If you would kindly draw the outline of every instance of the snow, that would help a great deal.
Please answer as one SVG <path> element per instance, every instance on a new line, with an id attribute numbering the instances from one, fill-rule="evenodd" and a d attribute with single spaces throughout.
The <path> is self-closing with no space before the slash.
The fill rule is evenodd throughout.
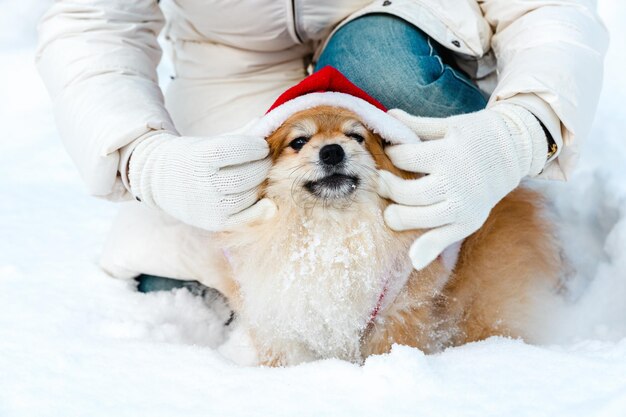
<path id="1" fill-rule="evenodd" d="M 535 347 L 516 340 L 494 338 L 425 357 L 419 350 L 398 346 L 389 354 L 370 358 L 362 367 L 334 359 L 277 370 L 236 365 L 223 354 L 239 347 L 239 338 L 221 328 L 221 317 L 186 291 L 141 295 L 128 283 L 110 278 L 97 268 L 98 255 L 116 209 L 114 205 L 88 196 L 56 133 L 48 97 L 32 65 L 35 37 L 32 27 L 49 2 L 28 0 L 12 1 L 0 0 L 0 277 L 0 416 L 175 416 L 318 415 L 527 416 L 626 416 L 626 173 L 623 168 L 626 155 L 625 125 L 626 55 L 619 41 L 626 38 L 626 4 L 619 0 L 600 2 L 600 10 L 612 34 L 601 104 L 591 133 L 585 144 L 579 171 L 569 183 L 540 184 L 553 198 L 566 253 L 572 264 L 571 279 L 565 292 L 567 304 L 545 315 L 551 343 Z"/>

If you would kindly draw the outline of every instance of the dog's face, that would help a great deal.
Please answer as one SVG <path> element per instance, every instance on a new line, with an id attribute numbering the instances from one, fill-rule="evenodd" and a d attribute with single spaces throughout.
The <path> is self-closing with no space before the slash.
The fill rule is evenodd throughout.
<path id="1" fill-rule="evenodd" d="M 316 207 L 344 209 L 355 204 L 376 201 L 378 197 L 375 191 L 376 169 L 381 168 L 397 172 L 383 152 L 383 142 L 380 137 L 369 130 L 355 113 L 341 108 L 320 106 L 294 114 L 268 139 L 274 161 L 274 167 L 270 173 L 268 185 L 265 192 L 268 197 L 280 200 L 288 196 L 299 206 L 306 209 L 312 209 Z"/>

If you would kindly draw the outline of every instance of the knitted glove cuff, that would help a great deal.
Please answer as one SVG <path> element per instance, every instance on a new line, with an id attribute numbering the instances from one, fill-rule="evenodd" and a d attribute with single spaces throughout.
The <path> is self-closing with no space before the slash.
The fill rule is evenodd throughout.
<path id="1" fill-rule="evenodd" d="M 149 175 L 151 169 L 146 168 L 154 163 L 155 157 L 152 153 L 157 148 L 163 144 L 177 137 L 169 133 L 158 132 L 143 138 L 133 146 L 132 153 L 129 157 L 128 168 L 128 176 L 129 190 L 135 198 L 135 199 L 153 207 L 157 206 L 154 200 Z"/>
<path id="2" fill-rule="evenodd" d="M 520 165 L 521 171 L 524 175 L 535 176 L 539 174 L 543 169 L 547 161 L 548 148 L 547 139 L 544 130 L 536 117 L 529 111 L 523 107 L 516 104 L 506 103 L 498 103 L 489 109 L 502 115 L 512 137 L 520 159 Z"/>

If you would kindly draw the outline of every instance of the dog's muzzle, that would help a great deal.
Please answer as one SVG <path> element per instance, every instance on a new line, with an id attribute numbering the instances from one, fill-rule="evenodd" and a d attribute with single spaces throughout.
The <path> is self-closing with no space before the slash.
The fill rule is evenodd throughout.
<path id="1" fill-rule="evenodd" d="M 356 191 L 359 185 L 359 178 L 356 176 L 346 171 L 346 155 L 344 150 L 340 144 L 330 144 L 322 147 L 319 152 L 319 163 L 326 175 L 318 180 L 312 181 L 308 181 L 304 184 L 304 188 L 316 197 L 323 199 L 335 199 L 344 198 Z"/>

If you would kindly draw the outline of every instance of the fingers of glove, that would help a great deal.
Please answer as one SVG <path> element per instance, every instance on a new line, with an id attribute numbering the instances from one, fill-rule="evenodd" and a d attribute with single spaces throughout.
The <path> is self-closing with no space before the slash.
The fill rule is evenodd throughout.
<path id="1" fill-rule="evenodd" d="M 269 147 L 266 141 L 262 137 L 240 136 L 221 136 L 213 138 L 199 138 L 202 140 L 195 143 L 202 148 L 191 149 L 195 152 L 201 152 L 195 157 L 200 158 L 210 166 L 223 167 L 242 164 L 263 159 L 269 155 Z"/>
<path id="2" fill-rule="evenodd" d="M 381 197 L 388 198 L 399 204 L 414 206 L 422 206 L 429 205 L 443 201 L 444 197 L 443 191 L 439 185 L 437 177 L 431 175 L 420 178 L 421 179 L 406 180 L 396 176 L 387 171 L 379 170 L 378 193 Z"/>
<path id="3" fill-rule="evenodd" d="M 219 223 L 222 224 L 225 219 L 250 207 L 258 201 L 259 197 L 258 189 L 255 188 L 250 190 L 239 193 L 218 196 L 211 201 L 209 203 L 203 210 L 209 216 L 213 216 L 220 219 Z"/>
<path id="4" fill-rule="evenodd" d="M 386 208 L 384 214 L 385 222 L 389 228 L 398 231 L 414 229 L 428 229 L 445 225 L 451 223 L 454 219 L 454 213 L 449 209 L 450 205 L 445 201 L 427 206 L 406 206 L 398 204 L 392 204 Z"/>
<path id="5" fill-rule="evenodd" d="M 384 218 L 387 226 L 394 230 L 399 231 L 415 229 L 425 229 L 437 227 L 451 223 L 453 219 L 453 214 L 449 209 L 448 203 L 444 201 L 432 205 L 424 206 L 411 206 L 392 204 L 385 209 Z"/>
<path id="6" fill-rule="evenodd" d="M 277 212 L 277 208 L 274 202 L 267 198 L 265 198 L 260 200 L 250 207 L 240 212 L 230 216 L 227 218 L 223 225 L 223 230 L 232 230 L 242 226 L 255 222 L 264 221 L 274 217 Z"/>
<path id="7" fill-rule="evenodd" d="M 268 158 L 239 165 L 230 166 L 222 168 L 215 174 L 211 177 L 211 184 L 215 189 L 224 194 L 229 194 L 240 193 L 254 188 L 258 186 L 265 180 L 272 165 L 272 161 Z"/>
<path id="8" fill-rule="evenodd" d="M 391 109 L 388 113 L 395 118 L 399 120 L 413 130 L 421 140 L 430 140 L 442 138 L 446 134 L 449 121 L 445 118 L 435 118 L 414 116 L 400 109 Z"/>
<path id="9" fill-rule="evenodd" d="M 434 141 L 430 142 L 424 142 L 413 144 L 405 144 L 390 146 L 385 149 L 385 152 L 395 166 L 406 171 L 424 173 L 430 173 L 436 170 L 439 161 L 443 158 L 444 146 L 441 141 Z"/>
<path id="10" fill-rule="evenodd" d="M 460 229 L 455 224 L 451 224 L 426 232 L 415 240 L 409 250 L 409 256 L 414 268 L 418 270 L 424 269 L 429 264 L 433 261 L 450 245 L 464 238 L 464 234 L 459 232 Z"/>
<path id="11" fill-rule="evenodd" d="M 413 266 L 416 270 L 420 270 L 424 268 L 437 258 L 448 246 L 463 239 L 473 232 L 468 229 L 460 226 L 457 224 L 450 224 L 428 231 L 417 239 L 411 246 L 409 253 Z"/>

